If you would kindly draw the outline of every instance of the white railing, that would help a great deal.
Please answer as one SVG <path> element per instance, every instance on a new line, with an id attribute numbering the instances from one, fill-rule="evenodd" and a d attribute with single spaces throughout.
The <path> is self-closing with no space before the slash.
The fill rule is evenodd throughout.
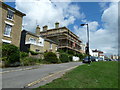
<path id="1" fill-rule="evenodd" d="M 25 44 L 31 44 L 39 46 L 44 46 L 44 44 L 42 43 L 30 42 L 32 41 L 26 41 Z"/>

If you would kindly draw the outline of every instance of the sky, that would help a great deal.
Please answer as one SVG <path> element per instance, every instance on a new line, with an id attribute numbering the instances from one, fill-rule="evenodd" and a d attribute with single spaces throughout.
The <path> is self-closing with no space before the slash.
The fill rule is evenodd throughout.
<path id="1" fill-rule="evenodd" d="M 87 35 L 86 26 L 80 26 L 80 24 L 84 23 L 88 23 L 89 27 L 90 35 L 90 48 L 93 49 L 97 49 L 103 51 L 104 51 L 105 54 L 118 54 L 118 3 L 116 2 L 74 2 L 71 0 L 68 1 L 70 2 L 54 2 L 51 0 L 30 0 L 26 2 L 23 2 L 26 0 L 15 0 L 15 2 L 6 2 L 6 4 L 7 4 L 26 14 L 26 15 L 23 19 L 23 28 L 29 31 L 34 32 L 37 25 L 39 25 L 42 32 L 42 28 L 44 25 L 48 25 L 48 28 L 54 28 L 54 24 L 55 22 L 59 22 L 60 24 L 60 26 L 65 26 L 67 27 L 78 36 L 80 37 L 84 44 L 86 44 L 87 40 Z"/>

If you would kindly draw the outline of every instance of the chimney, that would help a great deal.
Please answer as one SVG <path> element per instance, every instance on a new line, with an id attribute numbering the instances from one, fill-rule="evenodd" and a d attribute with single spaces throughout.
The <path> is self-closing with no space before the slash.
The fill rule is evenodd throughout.
<path id="1" fill-rule="evenodd" d="M 46 31 L 48 28 L 48 26 L 46 25 L 44 26 L 43 27 L 43 31 Z"/>
<path id="2" fill-rule="evenodd" d="M 40 35 L 40 29 L 39 25 L 37 25 L 36 30 L 36 35 Z"/>
<path id="3" fill-rule="evenodd" d="M 55 24 L 55 28 L 59 28 L 59 22 L 56 22 Z"/>

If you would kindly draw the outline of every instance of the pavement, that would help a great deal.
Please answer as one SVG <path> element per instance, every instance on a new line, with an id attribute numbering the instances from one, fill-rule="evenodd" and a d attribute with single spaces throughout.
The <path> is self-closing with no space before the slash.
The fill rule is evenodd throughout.
<path id="1" fill-rule="evenodd" d="M 81 62 L 68 62 L 70 63 L 54 64 L 48 64 L 46 65 L 42 64 L 44 65 L 30 66 L 27 67 L 23 66 L 25 67 L 11 68 L 5 68 L 1 71 L 3 72 L 0 72 L 0 79 L 2 76 L 2 88 L 36 88 L 42 85 L 46 85 L 45 84 L 50 82 L 55 79 L 60 77 L 68 71 L 78 66 L 84 64 Z"/>

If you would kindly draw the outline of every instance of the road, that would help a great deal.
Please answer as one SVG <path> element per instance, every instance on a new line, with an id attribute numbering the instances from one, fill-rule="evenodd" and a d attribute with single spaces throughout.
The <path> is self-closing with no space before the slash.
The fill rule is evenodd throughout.
<path id="1" fill-rule="evenodd" d="M 41 79 L 47 76 L 58 72 L 64 70 L 69 69 L 69 68 L 77 66 L 82 65 L 82 62 L 68 62 L 70 63 L 55 64 L 44 65 L 40 65 L 38 68 L 34 69 L 25 70 L 21 70 L 21 68 L 15 68 L 17 69 L 13 68 L 7 69 L 5 70 L 4 68 L 2 75 L 2 88 L 22 88 L 26 85 L 39 79 Z M 6 71 L 11 70 L 12 70 L 12 69 L 16 71 L 14 71 L 6 72 Z M 24 66 L 23 68 L 25 68 Z M 4 73 L 5 71 L 6 73 Z"/>

